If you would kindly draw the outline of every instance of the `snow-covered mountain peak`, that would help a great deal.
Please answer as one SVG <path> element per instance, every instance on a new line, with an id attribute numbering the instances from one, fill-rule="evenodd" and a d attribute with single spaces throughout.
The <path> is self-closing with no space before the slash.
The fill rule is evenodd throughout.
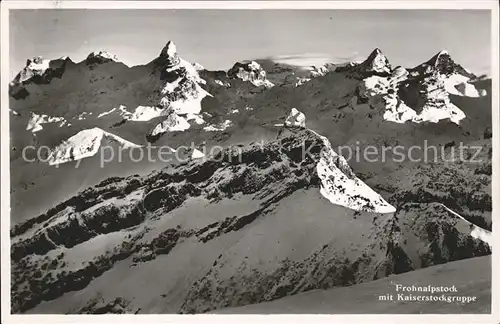
<path id="1" fill-rule="evenodd" d="M 389 121 L 399 123 L 404 123 L 408 121 L 415 123 L 429 122 L 434 123 L 448 119 L 452 122 L 458 124 L 466 117 L 462 110 L 461 110 L 450 101 L 447 90 L 447 85 L 446 80 L 439 80 L 435 82 L 431 82 L 417 83 L 413 80 L 406 80 L 407 75 L 401 70 L 398 78 L 391 77 L 387 78 L 374 75 L 363 80 L 359 87 L 359 92 L 360 96 L 367 99 L 374 106 L 378 106 L 382 104 L 382 111 L 383 119 Z M 418 111 L 408 106 L 405 101 L 412 102 L 413 96 L 420 96 L 423 104 Z"/>
<path id="2" fill-rule="evenodd" d="M 163 65 L 167 68 L 175 66 L 179 64 L 180 63 L 180 59 L 178 54 L 176 45 L 171 41 L 168 41 L 167 43 L 162 50 L 158 59 L 161 64 L 162 65 Z"/>
<path id="3" fill-rule="evenodd" d="M 176 55 L 177 55 L 177 48 L 173 41 L 168 41 L 167 43 L 162 50 L 160 56 L 163 56 L 172 57 Z"/>
<path id="4" fill-rule="evenodd" d="M 262 69 L 260 65 L 256 62 L 255 61 L 251 61 L 248 65 L 248 68 L 254 71 L 260 70 Z"/>
<path id="5" fill-rule="evenodd" d="M 85 61 L 86 61 L 87 65 L 93 65 L 105 63 L 113 61 L 115 62 L 119 62 L 119 61 L 116 55 L 112 54 L 109 52 L 102 50 L 98 51 L 90 52 Z"/>
<path id="6" fill-rule="evenodd" d="M 189 128 L 188 120 L 195 119 L 199 119 L 198 113 L 201 111 L 201 102 L 203 98 L 210 95 L 199 85 L 207 82 L 200 77 L 198 71 L 204 69 L 200 64 L 193 64 L 179 57 L 176 46 L 172 41 L 168 41 L 158 57 L 153 61 L 156 69 L 156 73 L 160 74 L 160 79 L 164 81 L 162 88 L 155 95 L 152 99 L 155 103 L 155 107 L 149 106 L 136 109 L 136 115 L 142 115 L 139 119 L 135 118 L 134 120 L 146 121 L 161 116 L 170 116 L 171 118 L 159 123 L 149 131 L 148 136 L 154 136 L 168 131 L 183 130 Z"/>
<path id="7" fill-rule="evenodd" d="M 371 71 L 381 73 L 390 73 L 391 71 L 391 66 L 388 59 L 387 58 L 379 48 L 375 48 L 365 61 L 360 64 L 364 66 L 365 66 L 367 71 Z"/>
<path id="8" fill-rule="evenodd" d="M 37 57 L 29 58 L 27 60 L 26 65 L 27 67 L 36 68 L 36 66 L 40 66 L 41 65 L 45 63 L 43 62 L 48 62 L 49 60 L 42 59 L 44 58 L 40 56 L 35 56 Z"/>
<path id="9" fill-rule="evenodd" d="M 392 67 L 387 58 L 379 48 L 375 48 L 370 54 L 364 61 L 360 62 L 349 62 L 345 64 L 341 65 L 337 65 L 335 71 L 338 72 L 346 72 L 351 75 L 359 79 L 362 79 L 369 76 L 374 75 L 378 75 L 389 76 L 392 70 Z"/>
<path id="10" fill-rule="evenodd" d="M 50 165 L 54 165 L 74 161 L 93 156 L 98 152 L 104 140 L 106 140 L 110 143 L 114 143 L 124 148 L 140 147 L 140 145 L 135 144 L 111 133 L 105 131 L 96 127 L 95 128 L 87 129 L 81 131 L 67 139 L 57 146 L 49 153 L 48 162 Z"/>
<path id="11" fill-rule="evenodd" d="M 416 76 L 435 75 L 440 75 L 449 76 L 454 74 L 458 74 L 463 76 L 469 79 L 475 78 L 475 74 L 471 73 L 461 66 L 454 61 L 448 51 L 442 50 L 432 57 L 432 58 L 425 62 L 410 70 L 411 73 Z"/>
<path id="12" fill-rule="evenodd" d="M 275 85 L 267 79 L 266 75 L 266 71 L 262 68 L 260 64 L 255 61 L 248 62 L 236 62 L 234 65 L 227 73 L 230 78 L 236 78 L 240 79 L 244 81 L 248 81 L 257 86 L 264 86 L 267 88 L 273 87 Z"/>
<path id="13" fill-rule="evenodd" d="M 42 76 L 50 67 L 50 63 L 51 61 L 40 56 L 27 59 L 26 66 L 18 74 L 14 79 L 11 84 L 17 84 L 25 82 L 29 80 L 35 76 Z"/>
<path id="14" fill-rule="evenodd" d="M 159 123 L 148 133 L 148 137 L 153 138 L 164 133 L 178 131 L 183 131 L 189 129 L 191 125 L 189 123 L 186 118 L 180 116 L 175 112 L 171 112 L 166 119 Z"/>
<path id="15" fill-rule="evenodd" d="M 26 65 L 9 84 L 9 94 L 15 99 L 22 99 L 27 97 L 30 93 L 26 86 L 26 85 L 34 83 L 35 84 L 49 84 L 53 78 L 61 78 L 66 69 L 67 63 L 72 62 L 68 57 L 50 60 L 39 56 L 31 58 L 27 59 Z"/>
<path id="16" fill-rule="evenodd" d="M 447 50 L 445 49 L 441 50 L 438 54 L 439 55 L 449 54 Z"/>
<path id="17" fill-rule="evenodd" d="M 59 127 L 67 126 L 71 126 L 71 125 L 65 118 L 61 117 L 56 117 L 50 116 L 43 114 L 39 114 L 31 112 L 30 115 L 26 128 L 26 130 L 29 130 L 33 133 L 35 133 L 42 130 L 43 128 L 42 124 L 59 123 Z"/>
<path id="18" fill-rule="evenodd" d="M 441 64 L 445 63 L 445 61 L 451 60 L 451 57 L 447 50 L 441 50 L 441 51 L 434 55 L 428 62 L 428 64 L 434 66 L 434 67 L 438 67 L 441 62 Z"/>

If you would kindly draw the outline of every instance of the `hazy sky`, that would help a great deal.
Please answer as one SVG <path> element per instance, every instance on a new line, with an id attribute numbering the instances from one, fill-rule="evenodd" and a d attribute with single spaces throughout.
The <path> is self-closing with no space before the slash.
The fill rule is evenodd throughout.
<path id="1" fill-rule="evenodd" d="M 27 58 L 37 56 L 51 59 L 66 56 L 77 62 L 82 60 L 91 52 L 97 50 L 107 50 L 118 56 L 120 60 L 129 65 L 145 64 L 155 58 L 168 40 L 173 40 L 181 57 L 193 62 L 197 62 L 210 69 L 229 69 L 235 61 L 273 56 L 297 55 L 318 60 L 341 61 L 348 59 L 364 59 L 376 47 L 381 48 L 392 64 L 412 67 L 428 59 L 442 49 L 446 49 L 456 61 L 476 74 L 489 73 L 491 60 L 490 33 L 490 12 L 482 10 L 109 10 L 108 10 L 12 10 L 10 18 L 10 68 L 12 77 L 24 66 Z"/>

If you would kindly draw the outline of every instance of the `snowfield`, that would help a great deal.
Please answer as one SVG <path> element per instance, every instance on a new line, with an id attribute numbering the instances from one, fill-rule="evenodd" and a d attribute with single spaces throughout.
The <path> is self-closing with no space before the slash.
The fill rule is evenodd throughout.
<path id="1" fill-rule="evenodd" d="M 40 132 L 43 128 L 43 124 L 55 123 L 59 123 L 59 127 L 67 126 L 71 126 L 71 124 L 67 122 L 66 118 L 60 117 L 53 117 L 42 114 L 31 113 L 30 118 L 26 127 L 26 130 L 30 130 L 33 133 Z"/>
<path id="2" fill-rule="evenodd" d="M 108 132 L 98 128 L 94 128 L 81 131 L 66 140 L 52 150 L 49 155 L 48 162 L 50 165 L 54 165 L 82 159 L 93 156 L 98 152 L 101 146 L 103 139 L 116 143 L 125 149 L 136 147 L 140 147 L 140 145 L 135 144 Z"/>

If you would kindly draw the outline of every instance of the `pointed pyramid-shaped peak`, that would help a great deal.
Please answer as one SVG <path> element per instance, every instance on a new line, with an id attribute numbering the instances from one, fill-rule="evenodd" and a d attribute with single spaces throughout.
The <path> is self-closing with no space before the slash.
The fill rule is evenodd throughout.
<path id="1" fill-rule="evenodd" d="M 180 63 L 180 59 L 177 52 L 177 48 L 173 41 L 168 41 L 167 43 L 162 50 L 159 57 L 159 61 L 162 65 L 166 65 L 166 67 L 171 67 Z"/>
<path id="2" fill-rule="evenodd" d="M 375 58 L 375 57 L 380 55 L 384 55 L 380 48 L 375 48 L 371 53 L 369 56 L 369 58 Z"/>
<path id="3" fill-rule="evenodd" d="M 426 62 L 421 65 L 425 67 L 427 72 L 435 72 L 440 74 L 449 75 L 457 73 L 465 76 L 471 78 L 475 75 L 466 70 L 460 65 L 455 62 L 451 57 L 448 51 L 443 49 Z"/>
<path id="4" fill-rule="evenodd" d="M 168 41 L 167 43 L 162 50 L 160 56 L 173 57 L 177 55 L 177 48 L 173 41 Z"/>
<path id="5" fill-rule="evenodd" d="M 441 51 L 434 55 L 427 63 L 429 65 L 436 67 L 441 63 L 442 64 L 450 60 L 452 61 L 451 57 L 447 50 L 441 50 Z"/>
<path id="6" fill-rule="evenodd" d="M 390 73 L 391 69 L 391 66 L 387 58 L 379 48 L 375 48 L 368 57 L 363 63 L 361 63 L 366 69 L 368 71 L 372 71 L 382 73 Z"/>

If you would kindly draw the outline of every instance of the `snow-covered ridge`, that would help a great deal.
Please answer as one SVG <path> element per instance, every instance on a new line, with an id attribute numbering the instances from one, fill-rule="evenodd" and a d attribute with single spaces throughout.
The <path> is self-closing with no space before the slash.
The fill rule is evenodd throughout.
<path id="1" fill-rule="evenodd" d="M 444 208 L 458 218 L 465 222 L 471 226 L 471 231 L 470 235 L 475 238 L 480 240 L 486 243 L 492 248 L 493 246 L 493 239 L 492 234 L 491 232 L 480 227 L 470 222 L 460 215 L 446 206 L 440 203 L 436 203 L 440 206 Z"/>
<path id="2" fill-rule="evenodd" d="M 200 71 L 205 70 L 205 67 L 200 64 L 196 62 L 194 63 L 192 63 L 192 64 L 196 71 Z"/>
<path id="3" fill-rule="evenodd" d="M 308 68 L 309 72 L 311 73 L 307 76 L 303 77 L 297 77 L 296 80 L 295 87 L 301 86 L 302 85 L 308 82 L 314 78 L 324 76 L 331 71 L 333 71 L 336 69 L 336 65 L 332 63 L 326 63 L 322 65 L 315 65 Z"/>
<path id="4" fill-rule="evenodd" d="M 49 154 L 48 161 L 49 165 L 55 165 L 72 161 L 74 161 L 93 156 L 98 152 L 101 146 L 103 139 L 116 143 L 126 149 L 140 146 L 115 135 L 98 128 L 89 129 L 83 130 L 72 136 L 53 149 Z"/>
<path id="5" fill-rule="evenodd" d="M 326 65 L 323 65 L 319 66 L 313 66 L 311 70 L 311 76 L 313 77 L 317 77 L 326 75 L 329 71 L 328 67 Z"/>
<path id="6" fill-rule="evenodd" d="M 138 121 L 148 121 L 155 118 L 166 115 L 167 111 L 161 108 L 149 106 L 137 106 L 133 112 L 129 111 L 125 105 L 121 105 L 117 108 L 115 107 L 108 111 L 99 114 L 96 118 L 100 118 L 114 113 L 120 116 L 125 120 Z"/>
<path id="7" fill-rule="evenodd" d="M 218 125 L 209 125 L 204 127 L 203 130 L 205 131 L 214 132 L 218 132 L 223 131 L 232 126 L 234 124 L 229 120 L 225 120 L 224 122 Z"/>
<path id="8" fill-rule="evenodd" d="M 231 87 L 231 84 L 228 82 L 224 82 L 220 80 L 218 80 L 218 79 L 214 81 L 215 83 L 219 85 L 227 88 Z"/>
<path id="9" fill-rule="evenodd" d="M 163 115 L 165 111 L 162 109 L 156 107 L 146 106 L 138 106 L 133 113 L 129 113 L 128 111 L 123 113 L 124 118 L 128 120 L 137 121 L 148 121 L 154 118 L 156 118 Z M 124 106 L 120 106 L 121 109 Z"/>
<path id="10" fill-rule="evenodd" d="M 106 112 L 101 113 L 96 117 L 99 118 L 103 117 L 112 113 L 116 110 L 116 108 L 112 108 L 112 109 Z"/>
<path id="11" fill-rule="evenodd" d="M 41 57 L 35 57 L 27 60 L 27 64 L 26 67 L 32 70 L 33 71 L 38 71 L 42 73 L 47 69 L 49 68 L 49 66 L 50 60 L 46 59 L 44 59 Z"/>
<path id="12" fill-rule="evenodd" d="M 302 85 L 310 81 L 311 79 L 312 78 L 302 77 L 298 77 L 296 83 L 295 82 L 295 87 L 301 86 Z"/>
<path id="13" fill-rule="evenodd" d="M 59 127 L 67 126 L 71 126 L 71 124 L 63 117 L 53 117 L 43 114 L 39 114 L 31 112 L 30 117 L 27 124 L 26 130 L 31 130 L 32 134 L 42 130 L 43 128 L 43 124 L 55 123 L 59 123 Z"/>
<path id="14" fill-rule="evenodd" d="M 361 63 L 367 66 L 367 70 L 369 71 L 373 71 L 381 73 L 390 73 L 391 71 L 391 66 L 386 56 L 384 55 L 380 49 L 376 48 L 370 55 L 365 62 Z"/>
<path id="15" fill-rule="evenodd" d="M 95 62 L 99 61 L 101 62 L 112 61 L 119 62 L 118 57 L 115 55 L 107 51 L 101 50 L 100 51 L 96 51 L 89 53 L 86 60 L 90 63 L 91 62 Z"/>
<path id="16" fill-rule="evenodd" d="M 357 177 L 355 175 L 346 161 L 343 157 L 334 152 L 328 139 L 311 130 L 307 130 L 322 139 L 324 146 L 320 153 L 320 159 L 316 167 L 317 172 L 321 182 L 320 194 L 333 204 L 340 205 L 358 211 L 365 211 L 379 213 L 392 213 L 397 210 L 387 202 L 377 193 Z"/>

